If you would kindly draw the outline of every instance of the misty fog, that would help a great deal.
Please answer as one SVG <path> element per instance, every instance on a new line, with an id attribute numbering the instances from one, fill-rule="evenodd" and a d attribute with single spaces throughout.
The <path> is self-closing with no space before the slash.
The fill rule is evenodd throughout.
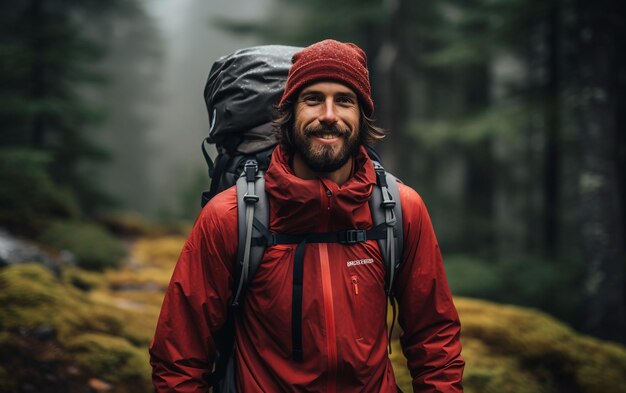
<path id="1" fill-rule="evenodd" d="M 99 133 L 103 143 L 111 153 L 111 162 L 104 165 L 101 176 L 108 192 L 121 199 L 122 209 L 139 212 L 153 216 L 164 212 L 175 213 L 179 206 L 181 189 L 192 187 L 194 180 L 204 173 L 207 189 L 210 184 L 200 147 L 201 141 L 207 135 L 208 121 L 202 93 L 210 67 L 217 58 L 247 46 L 266 44 L 251 37 L 236 36 L 215 26 L 215 18 L 250 20 L 263 18 L 271 0 L 242 0 L 238 1 L 218 0 L 153 0 L 145 2 L 150 28 L 142 29 L 143 34 L 154 30 L 154 37 L 143 37 L 135 41 L 129 40 L 127 32 L 111 49 L 107 64 L 113 71 L 109 72 L 111 80 L 102 105 L 110 112 L 109 119 Z M 152 51 L 146 50 L 146 41 L 154 47 Z M 144 56 L 137 55 L 141 51 L 147 52 Z M 198 211 L 200 195 L 197 199 Z"/>

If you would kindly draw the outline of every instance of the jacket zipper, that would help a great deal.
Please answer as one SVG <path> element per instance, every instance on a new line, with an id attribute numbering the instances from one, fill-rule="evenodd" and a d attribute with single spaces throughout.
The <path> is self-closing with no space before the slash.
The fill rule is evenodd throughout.
<path id="1" fill-rule="evenodd" d="M 322 286 L 323 290 L 327 341 L 328 367 L 328 381 L 327 392 L 332 393 L 336 393 L 337 363 L 337 355 L 336 338 L 334 314 L 333 293 L 332 289 L 331 276 L 327 244 L 320 242 L 320 257 L 322 277 Z"/>
<path id="2" fill-rule="evenodd" d="M 328 189 L 326 189 L 327 203 L 327 210 L 329 211 L 331 208 L 331 202 L 332 192 Z M 328 228 L 328 225 L 327 226 Z"/>
<path id="3" fill-rule="evenodd" d="M 328 361 L 328 369 L 327 392 L 332 393 L 336 393 L 337 375 L 337 368 L 338 368 L 336 336 L 334 314 L 334 308 L 331 275 L 330 265 L 328 253 L 328 245 L 325 243 L 320 243 L 319 246 L 322 281 L 322 286 L 324 302 L 326 333 Z M 321 229 L 326 232 L 329 228 L 331 201 L 332 194 L 330 190 L 326 189 L 322 182 L 321 186 L 325 192 L 327 204 L 327 210 L 325 227 Z M 325 198 L 323 193 L 322 198 Z"/>

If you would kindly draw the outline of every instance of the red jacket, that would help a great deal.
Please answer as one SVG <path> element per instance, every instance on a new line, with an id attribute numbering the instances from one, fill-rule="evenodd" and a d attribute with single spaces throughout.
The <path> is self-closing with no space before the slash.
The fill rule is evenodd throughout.
<path id="1" fill-rule="evenodd" d="M 236 321 L 236 373 L 238 392 L 396 392 L 393 370 L 387 355 L 385 271 L 376 240 L 356 244 L 318 243 L 306 245 L 302 308 L 302 336 L 304 360 L 298 363 L 291 358 L 291 319 L 292 271 L 295 245 L 275 245 L 267 248 L 263 260 L 247 290 L 241 315 Z M 233 268 L 237 247 L 237 225 L 236 190 L 232 187 L 212 199 L 202 211 L 182 251 L 167 291 L 150 351 L 154 385 L 157 392 L 204 392 L 208 389 L 202 377 L 212 366 L 208 360 L 215 350 L 214 336 L 224 323 L 228 310 L 228 300 L 234 290 Z M 404 245 L 403 262 L 395 284 L 399 307 L 399 323 L 403 331 L 401 341 L 416 392 L 462 392 L 461 379 L 464 365 L 459 338 L 460 324 L 447 283 L 439 249 L 426 208 L 418 194 L 407 186 L 399 185 L 403 214 Z M 363 149 L 357 158 L 355 174 L 341 187 L 326 179 L 304 180 L 295 176 L 288 164 L 288 159 L 279 146 L 274 153 L 266 177 L 266 188 L 270 203 L 270 230 L 277 233 L 299 234 L 369 228 L 372 224 L 368 201 L 376 180 L 373 166 Z"/>

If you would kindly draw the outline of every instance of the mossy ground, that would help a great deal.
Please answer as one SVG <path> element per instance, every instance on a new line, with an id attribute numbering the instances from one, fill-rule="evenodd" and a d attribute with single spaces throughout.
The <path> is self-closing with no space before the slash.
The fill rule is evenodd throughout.
<path id="1" fill-rule="evenodd" d="M 465 393 L 626 393 L 626 348 L 617 344 L 606 342 L 582 335 L 550 316 L 537 310 L 465 298 L 456 298 L 455 303 L 461 317 L 463 353 L 466 363 L 464 375 Z M 406 392 L 412 391 L 403 356 L 394 349 L 393 359 L 399 386 Z"/>
<path id="2" fill-rule="evenodd" d="M 463 325 L 463 333 L 467 363 L 466 382 L 469 392 L 583 392 L 588 393 L 613 392 L 626 393 L 626 348 L 579 334 L 564 324 L 540 311 L 507 305 L 497 305 L 489 302 L 458 298 L 457 304 Z M 524 382 L 508 388 L 501 380 L 510 383 L 511 379 Z M 502 364 L 513 364 L 515 367 L 503 367 Z M 532 390 L 522 388 L 529 386 L 537 386 Z M 493 362 L 499 358 L 502 362 Z"/>
<path id="3" fill-rule="evenodd" d="M 147 347 L 152 337 L 166 286 L 184 241 L 181 236 L 139 240 L 133 244 L 127 263 L 120 269 L 96 273 L 68 267 L 57 277 L 41 266 L 33 264 L 2 268 L 0 274 L 0 392 L 31 390 L 42 392 L 73 392 L 96 391 L 103 386 L 113 392 L 151 392 Z M 548 315 L 535 310 L 457 297 L 456 302 L 463 326 L 462 341 L 466 366 L 464 382 L 466 392 L 531 393 L 626 393 L 626 348 L 581 335 Z M 412 392 L 411 381 L 397 339 L 393 344 L 392 360 L 398 383 L 404 392 Z"/>
<path id="4" fill-rule="evenodd" d="M 184 238 L 168 237 L 150 241 L 137 241 L 133 247 L 127 263 L 119 269 L 96 273 L 72 267 L 64 268 L 58 277 L 42 266 L 35 264 L 18 265 L 0 270 L 0 392 L 12 392 L 28 390 L 43 392 L 80 392 L 98 390 L 99 386 L 114 392 L 150 392 L 151 388 L 147 348 L 153 335 L 164 292 Z"/>

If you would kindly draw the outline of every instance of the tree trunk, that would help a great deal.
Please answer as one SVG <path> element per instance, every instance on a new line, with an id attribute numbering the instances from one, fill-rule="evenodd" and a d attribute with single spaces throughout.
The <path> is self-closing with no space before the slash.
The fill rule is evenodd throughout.
<path id="1" fill-rule="evenodd" d="M 577 5 L 577 15 L 579 19 L 581 35 L 578 44 L 579 63 L 578 68 L 578 77 L 581 85 L 579 94 L 582 135 L 581 210 L 584 255 L 587 266 L 585 289 L 587 304 L 587 315 L 585 328 L 589 333 L 599 337 L 624 343 L 626 339 L 626 328 L 624 278 L 624 253 L 622 217 L 618 187 L 617 172 L 616 135 L 618 131 L 615 127 L 616 112 L 614 88 L 616 80 L 618 43 L 621 37 L 616 36 L 618 29 L 612 24 L 621 19 L 616 17 L 621 7 L 614 7 L 610 1 L 592 1 L 578 0 Z"/>
<path id="2" fill-rule="evenodd" d="M 407 15 L 407 4 L 405 0 L 383 0 L 390 16 L 387 34 L 378 53 L 375 63 L 378 84 L 375 89 L 378 93 L 379 102 L 384 111 L 380 112 L 380 124 L 391 132 L 381 145 L 384 152 L 384 162 L 387 168 L 400 178 L 408 179 L 412 173 L 408 165 L 413 157 L 410 153 L 410 145 L 403 132 L 408 116 L 407 103 L 409 98 L 408 87 L 410 75 L 404 68 L 407 63 L 406 55 L 407 51 L 406 33 Z"/>
<path id="3" fill-rule="evenodd" d="M 40 103 L 45 94 L 45 77 L 44 52 L 46 48 L 44 47 L 42 27 L 45 23 L 41 0 L 32 0 L 28 9 L 25 22 L 29 27 L 30 52 L 32 56 L 29 73 L 30 73 L 30 85 L 29 98 L 35 103 Z M 46 126 L 45 116 L 40 112 L 36 112 L 32 117 L 31 134 L 31 145 L 36 148 L 43 148 L 45 140 Z"/>
<path id="4" fill-rule="evenodd" d="M 546 61 L 547 79 L 545 85 L 545 112 L 546 144 L 544 152 L 544 169 L 543 188 L 544 192 L 543 227 L 543 247 L 545 256 L 550 259 L 557 258 L 559 220 L 560 180 L 561 145 L 560 136 L 560 60 L 561 56 L 560 43 L 560 7 L 559 2 L 553 0 L 547 15 L 547 25 L 546 46 L 548 51 Z"/>
<path id="5" fill-rule="evenodd" d="M 467 148 L 466 155 L 466 176 L 464 182 L 464 197 L 466 201 L 465 215 L 469 218 L 465 220 L 465 235 L 464 246 L 468 251 L 487 257 L 494 257 L 496 240 L 494 232 L 495 212 L 495 195 L 496 185 L 494 173 L 496 166 L 493 153 L 493 137 L 485 136 L 482 140 L 477 141 L 475 145 Z M 480 112 L 490 104 L 490 84 L 489 65 L 485 63 L 471 67 L 468 71 L 465 89 L 465 106 L 468 114 Z"/>

